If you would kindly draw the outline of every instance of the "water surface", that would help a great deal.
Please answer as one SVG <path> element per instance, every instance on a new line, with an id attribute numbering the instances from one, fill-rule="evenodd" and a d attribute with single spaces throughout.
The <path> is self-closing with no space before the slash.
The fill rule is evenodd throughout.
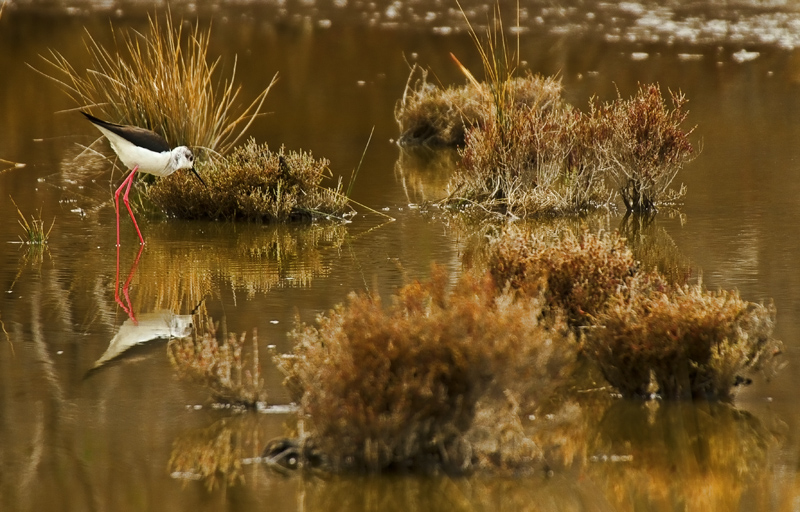
<path id="1" fill-rule="evenodd" d="M 561 76 L 566 100 L 582 108 L 593 95 L 605 100 L 634 93 L 638 84 L 652 82 L 687 94 L 699 155 L 678 177 L 689 189 L 680 216 L 659 215 L 644 235 L 669 248 L 710 288 L 737 288 L 748 301 L 774 300 L 779 314 L 776 336 L 785 342 L 784 369 L 772 382 L 760 378 L 739 392 L 734 404 L 646 404 L 607 400 L 582 416 L 572 438 L 558 439 L 559 453 L 551 470 L 525 479 L 421 477 L 414 476 L 321 478 L 277 475 L 254 464 L 220 466 L 217 481 L 195 480 L 195 462 L 220 446 L 232 447 L 231 461 L 250 461 L 271 437 L 287 434 L 291 413 L 238 415 L 209 406 L 205 391 L 177 379 L 165 355 L 166 340 L 147 342 L 119 359 L 95 367 L 132 314 L 143 323 L 166 315 L 180 319 L 198 306 L 232 333 L 256 332 L 271 403 L 289 401 L 269 354 L 291 350 L 286 334 L 297 315 L 306 322 L 344 300 L 350 291 L 370 291 L 385 297 L 407 280 L 428 275 L 432 261 L 459 273 L 468 236 L 433 209 L 423 213 L 417 205 L 443 195 L 449 168 L 402 155 L 393 141 L 399 134 L 392 112 L 405 87 L 410 62 L 427 66 L 443 84 L 464 83 L 448 52 L 477 72 L 480 64 L 458 13 L 448 2 L 364 2 L 350 1 L 191 6 L 172 2 L 174 13 L 205 24 L 213 20 L 212 51 L 229 71 L 237 54 L 243 102 L 265 86 L 277 70 L 280 80 L 267 99 L 269 114 L 254 124 L 251 135 L 276 147 L 311 150 L 347 180 L 358 163 L 371 130 L 375 131 L 354 189 L 354 199 L 397 219 L 393 223 L 365 210 L 346 226 L 325 224 L 287 227 L 178 221 L 140 214 L 140 225 L 147 243 L 141 255 L 133 226 L 123 218 L 122 247 L 116 256 L 112 192 L 122 176 L 109 163 L 81 152 L 97 135 L 58 88 L 25 65 L 44 66 L 38 55 L 57 49 L 79 69 L 89 65 L 82 40 L 85 29 L 101 42 L 110 42 L 109 22 L 144 30 L 148 6 L 131 3 L 14 3 L 0 20 L 0 159 L 26 164 L 0 174 L 0 364 L 0 507 L 4 510 L 245 510 L 269 507 L 274 510 L 499 509 L 632 510 L 636 509 L 797 510 L 800 416 L 793 378 L 799 362 L 800 272 L 796 261 L 800 243 L 799 66 L 800 15 L 791 4 L 674 2 L 670 3 L 522 2 L 520 46 L 524 70 Z M 20 232 L 10 195 L 23 212 L 57 220 L 44 252 L 16 243 Z M 485 20 L 488 7 L 469 1 L 464 7 L 475 22 Z M 622 225 L 614 213 L 598 222 L 612 230 Z M 114 296 L 129 277 L 129 303 Z"/>

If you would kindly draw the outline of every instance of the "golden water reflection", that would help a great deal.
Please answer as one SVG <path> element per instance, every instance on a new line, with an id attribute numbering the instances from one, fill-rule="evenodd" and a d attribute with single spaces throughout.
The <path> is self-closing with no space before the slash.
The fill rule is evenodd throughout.
<path id="1" fill-rule="evenodd" d="M 243 481 L 208 492 L 205 483 L 169 478 L 169 454 L 193 431 L 233 429 L 231 447 L 237 444 L 234 426 L 208 427 L 228 414 L 205 407 L 206 394 L 176 380 L 160 343 L 145 343 L 135 364 L 106 365 L 90 379 L 83 379 L 128 317 L 114 302 L 114 232 L 110 164 L 63 166 L 67 149 L 92 142 L 78 115 L 53 114 L 73 105 L 24 66 L 52 47 L 70 56 L 84 55 L 82 30 L 108 38 L 108 15 L 53 16 L 24 15 L 22 3 L 2 17 L 0 66 L 9 80 L 0 80 L 5 130 L 0 141 L 0 158 L 28 163 L 25 168 L 0 172 L 0 211 L 14 219 L 7 194 L 31 210 L 44 205 L 44 218 L 57 217 L 48 255 L 32 254 L 26 264 L 16 246 L 4 244 L 0 254 L 0 330 L 0 480 L 0 510 L 255 510 L 384 509 L 497 510 L 555 509 L 572 510 L 796 510 L 800 499 L 800 422 L 795 389 L 800 279 L 797 269 L 798 163 L 798 54 L 765 42 L 756 61 L 739 64 L 730 58 L 742 49 L 737 33 L 725 32 L 709 45 L 642 43 L 644 31 L 629 42 L 630 28 L 660 6 L 642 1 L 643 13 L 617 17 L 640 4 L 597 2 L 592 25 L 619 32 L 620 43 L 566 31 L 587 22 L 586 10 L 572 6 L 565 12 L 543 1 L 528 11 L 528 22 L 542 15 L 543 27 L 522 34 L 524 69 L 563 76 L 568 101 L 581 106 L 594 94 L 602 101 L 629 94 L 643 80 L 686 92 L 705 149 L 686 175 L 686 225 L 659 216 L 657 227 L 675 244 L 711 287 L 738 288 L 748 300 L 775 299 L 790 367 L 771 383 L 757 382 L 736 397 L 741 407 L 757 411 L 757 421 L 739 409 L 717 411 L 702 404 L 678 414 L 648 408 L 624 413 L 604 401 L 587 400 L 573 414 L 529 419 L 529 428 L 540 422 L 552 477 L 543 470 L 531 477 L 282 477 L 254 464 L 242 464 Z M 364 278 L 339 275 L 331 260 L 350 250 L 337 234 L 290 238 L 276 252 L 258 226 L 147 221 L 145 250 L 129 288 L 132 310 L 139 317 L 162 310 L 187 315 L 204 296 L 206 306 L 225 293 L 223 302 L 233 331 L 250 330 L 257 321 L 265 341 L 272 311 L 297 308 L 308 318 L 342 300 L 348 291 L 377 282 L 393 286 L 402 278 L 386 260 L 424 271 L 433 260 L 458 268 L 474 228 L 442 229 L 441 217 L 420 219 L 405 206 L 439 195 L 449 178 L 407 162 L 392 175 L 399 154 L 395 145 L 372 143 L 355 187 L 356 199 L 376 209 L 391 207 L 399 222 L 355 245 L 353 260 L 364 263 Z M 279 71 L 282 77 L 267 107 L 275 112 L 254 123 L 255 138 L 309 149 L 332 160 L 334 169 L 347 173 L 358 164 L 369 128 L 376 125 L 376 142 L 398 136 L 392 110 L 409 75 L 406 59 L 430 66 L 445 85 L 465 81 L 448 54 L 464 55 L 466 67 L 479 70 L 480 62 L 467 35 L 429 32 L 463 22 L 459 12 L 422 2 L 412 6 L 415 14 L 440 13 L 419 30 L 381 29 L 353 16 L 364 2 L 348 2 L 346 9 L 312 2 L 288 2 L 283 19 L 300 26 L 307 22 L 295 9 L 332 20 L 331 28 L 296 30 L 266 17 L 197 4 L 214 18 L 215 55 L 239 56 L 245 97 Z M 750 0 L 721 7 L 738 12 L 734 17 L 710 14 L 718 5 L 685 4 L 655 13 L 687 12 L 686 23 L 771 21 L 781 6 L 747 11 Z M 261 415 L 266 431 L 241 460 L 257 455 L 264 441 L 286 433 L 288 417 Z M 139 246 L 129 223 L 120 256 L 123 284 Z M 130 7 L 118 22 L 143 27 L 146 14 Z M 645 244 L 662 236 L 645 225 L 636 235 Z M 16 224 L 0 226 L 3 241 L 16 240 Z M 369 11 L 384 16 L 392 2 L 380 0 Z M 645 26 L 645 32 L 680 27 L 680 23 Z M 617 229 L 617 219 L 598 222 L 604 229 Z M 485 11 L 475 9 L 473 20 L 485 19 Z M 278 377 L 269 393 L 281 391 Z M 649 58 L 634 62 L 632 51 Z M 287 329 L 284 319 L 272 334 Z"/>
<path id="2" fill-rule="evenodd" d="M 334 223 L 313 224 L 298 226 L 249 224 L 245 225 L 209 224 L 203 233 L 185 233 L 180 226 L 165 223 L 150 226 L 144 254 L 132 263 L 126 282 L 133 299 L 132 312 L 164 309 L 178 313 L 194 310 L 205 300 L 217 297 L 225 290 L 241 293 L 247 298 L 266 293 L 275 288 L 309 287 L 315 279 L 328 276 L 330 259 L 335 256 L 347 237 L 347 226 Z M 236 231 L 236 236 L 214 236 L 214 231 Z"/>
<path id="3" fill-rule="evenodd" d="M 376 476 L 355 475 L 323 476 L 319 473 L 297 472 L 286 478 L 286 471 L 273 471 L 262 465 L 257 453 L 265 441 L 263 425 L 259 425 L 260 414 L 251 414 L 223 419 L 206 428 L 187 432 L 174 442 L 169 469 L 188 486 L 242 485 L 255 488 L 266 482 L 284 481 L 284 488 L 295 492 L 296 505 L 308 511 L 322 510 L 378 511 L 389 510 L 556 510 L 592 511 L 659 510 L 775 510 L 776 502 L 788 504 L 800 493 L 797 485 L 774 490 L 770 475 L 775 469 L 780 435 L 767 429 L 755 416 L 725 403 L 669 403 L 602 399 L 596 404 L 581 409 L 580 420 L 548 426 L 564 442 L 582 445 L 571 463 L 563 467 L 545 467 L 525 476 L 478 474 L 466 477 L 395 474 Z M 242 463 L 259 466 L 259 470 L 243 471 Z M 549 417 L 534 421 L 553 422 Z"/>
<path id="4" fill-rule="evenodd" d="M 423 204 L 441 201 L 448 195 L 448 185 L 459 160 L 459 156 L 457 150 L 431 150 L 427 148 L 411 148 L 409 149 L 401 149 L 394 169 L 396 178 L 403 190 L 407 201 L 412 204 Z"/>
<path id="5" fill-rule="evenodd" d="M 241 414 L 236 416 L 224 417 L 203 428 L 188 430 L 180 434 L 173 442 L 168 467 L 171 477 L 185 481 L 185 486 L 195 480 L 200 481 L 209 490 L 222 486 L 241 484 L 245 481 L 242 462 L 245 457 L 253 458 L 260 454 L 260 447 L 265 443 L 259 416 L 255 414 Z"/>
<path id="6" fill-rule="evenodd" d="M 750 502 L 759 503 L 759 509 L 770 509 L 767 477 L 780 440 L 777 434 L 767 430 L 755 416 L 724 403 L 681 402 L 673 403 L 633 403 L 620 401 L 608 409 L 597 427 L 593 453 L 586 471 L 604 488 L 607 499 L 618 510 L 646 509 L 651 510 L 735 510 Z"/>

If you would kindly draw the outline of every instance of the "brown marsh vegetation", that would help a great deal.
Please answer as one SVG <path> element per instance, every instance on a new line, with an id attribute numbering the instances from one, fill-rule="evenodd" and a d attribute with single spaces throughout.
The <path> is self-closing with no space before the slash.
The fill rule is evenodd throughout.
<path id="1" fill-rule="evenodd" d="M 672 93 L 672 109 L 665 103 L 657 84 L 641 86 L 637 94 L 629 99 L 620 98 L 603 104 L 591 103 L 588 111 L 583 112 L 554 97 L 561 87 L 556 80 L 530 76 L 514 79 L 509 89 L 510 103 L 505 105 L 501 124 L 485 91 L 491 86 L 483 84 L 441 89 L 420 80 L 412 100 L 404 97 L 395 112 L 402 129 L 401 144 L 446 144 L 460 145 L 461 159 L 450 185 L 451 190 L 444 203 L 458 206 L 478 205 L 484 208 L 520 217 L 578 213 L 612 205 L 613 195 L 606 187 L 612 185 L 630 212 L 649 212 L 661 205 L 669 205 L 680 199 L 685 190 L 669 188 L 677 173 L 691 158 L 694 150 L 688 138 L 692 131 L 682 127 L 687 115 L 684 96 Z M 518 98 L 518 91 L 539 91 Z"/>
<path id="2" fill-rule="evenodd" d="M 685 189 L 673 190 L 669 188 L 679 170 L 691 159 L 694 149 L 688 138 L 694 129 L 683 128 L 687 116 L 685 96 L 670 92 L 672 108 L 667 105 L 657 84 L 643 85 L 631 99 L 618 98 L 602 105 L 592 99 L 584 112 L 562 100 L 560 79 L 533 75 L 515 76 L 518 56 L 511 55 L 502 31 L 502 23 L 496 10 L 494 23 L 482 41 L 470 26 L 470 33 L 482 59 L 486 81 L 481 83 L 453 56 L 469 83 L 459 87 L 439 87 L 428 82 L 425 70 L 416 80 L 417 66 L 412 67 L 407 86 L 395 110 L 395 117 L 400 127 L 399 145 L 459 146 L 461 158 L 450 185 L 451 190 L 443 202 L 460 208 L 472 206 L 517 217 L 577 214 L 613 204 L 613 194 L 606 188 L 610 183 L 622 199 L 628 212 L 653 212 L 660 206 L 674 204 L 683 194 Z"/>
<path id="3" fill-rule="evenodd" d="M 309 152 L 280 150 L 276 152 L 251 140 L 242 145 L 237 145 L 256 117 L 260 114 L 268 93 L 277 80 L 277 74 L 247 107 L 238 107 L 239 88 L 234 85 L 236 66 L 235 61 L 230 79 L 223 81 L 218 77 L 220 60 L 210 61 L 208 54 L 211 29 L 201 30 L 198 25 L 185 32 L 183 22 L 174 23 L 168 10 L 163 28 L 156 17 L 149 17 L 149 31 L 144 34 L 133 31 L 122 32 L 122 48 L 107 49 L 88 34 L 87 49 L 91 56 L 94 68 L 80 74 L 58 51 L 51 51 L 50 58 L 43 58 L 48 71 L 37 71 L 58 84 L 73 100 L 80 109 L 99 108 L 102 117 L 113 122 L 148 128 L 165 136 L 172 146 L 183 145 L 190 147 L 200 156 L 197 167 L 209 187 L 196 187 L 180 173 L 155 181 L 150 178 L 145 193 L 152 203 L 170 216 L 189 219 L 243 219 L 280 222 L 318 217 L 342 219 L 343 214 L 352 212 L 340 182 L 332 188 L 322 185 L 322 180 L 330 174 L 327 160 L 314 158 Z"/>
<path id="4" fill-rule="evenodd" d="M 166 347 L 168 356 L 179 377 L 199 384 L 207 389 L 215 402 L 248 408 L 254 408 L 266 404 L 267 397 L 265 385 L 261 375 L 256 332 L 253 332 L 249 357 L 245 350 L 246 332 L 237 337 L 235 333 L 227 333 L 223 330 L 221 342 L 217 336 L 217 326 L 208 318 L 206 327 L 200 329 L 201 333 L 193 338 L 173 338 Z"/>
<path id="5" fill-rule="evenodd" d="M 587 460 L 589 448 L 582 422 L 592 410 L 609 406 L 610 389 L 628 398 L 731 400 L 736 386 L 757 371 L 773 372 L 782 344 L 773 338 L 775 307 L 745 301 L 734 291 L 709 291 L 700 283 L 688 285 L 682 273 L 665 274 L 644 267 L 619 233 L 573 229 L 562 222 L 552 229 L 513 226 L 483 233 L 491 238 L 486 256 L 472 265 L 473 271 L 453 280 L 438 268 L 429 282 L 414 282 L 399 290 L 388 306 L 367 295 L 351 294 L 347 302 L 318 317 L 316 325 L 299 324 L 292 333 L 294 351 L 275 360 L 286 376 L 285 384 L 300 408 L 298 455 L 322 457 L 333 471 L 521 471 Z M 583 398 L 579 390 L 607 390 L 595 399 Z M 550 419 L 531 423 L 525 419 L 544 416 Z M 675 254 L 668 253 L 668 262 L 676 262 Z"/>
<path id="6" fill-rule="evenodd" d="M 583 420 L 582 406 L 566 390 L 581 386 L 587 363 L 624 397 L 649 397 L 655 392 L 663 398 L 730 399 L 735 386 L 756 370 L 768 367 L 782 346 L 772 335 L 775 308 L 743 301 L 736 292 L 710 292 L 702 286 L 669 282 L 656 271 L 643 270 L 618 233 L 532 234 L 521 228 L 508 228 L 492 242 L 488 262 L 490 273 L 479 279 L 468 273 L 452 282 L 444 272 L 435 268 L 431 281 L 411 283 L 399 290 L 388 307 L 368 295 L 350 295 L 348 302 L 317 318 L 316 325 L 298 325 L 292 333 L 294 352 L 276 358 L 290 393 L 300 406 L 299 453 L 313 453 L 324 458 L 333 471 L 529 471 L 557 459 L 568 465 L 576 457 L 586 459 L 586 441 L 567 434 Z M 524 420 L 548 412 L 549 423 L 526 425 Z"/>
<path id="7" fill-rule="evenodd" d="M 491 97 L 489 83 L 469 84 L 457 87 L 440 87 L 428 81 L 428 70 L 413 65 L 405 91 L 395 110 L 395 117 L 402 132 L 398 144 L 405 147 L 426 146 L 432 148 L 443 148 L 464 146 L 469 128 L 476 126 L 484 126 L 493 116 L 492 104 L 486 100 Z M 548 110 L 562 106 L 561 83 L 557 78 L 529 75 L 522 78 L 512 78 L 508 85 L 510 97 L 517 108 L 527 107 Z"/>
<path id="8" fill-rule="evenodd" d="M 496 239 L 489 265 L 499 285 L 505 284 L 525 295 L 542 295 L 553 310 L 565 312 L 572 328 L 581 328 L 582 352 L 597 364 L 605 378 L 626 397 L 646 396 L 653 383 L 661 396 L 667 398 L 697 397 L 730 399 L 735 384 L 761 367 L 769 370 L 775 356 L 780 353 L 781 343 L 772 337 L 775 321 L 775 306 L 747 302 L 735 291 L 708 291 L 701 283 L 693 284 L 671 283 L 655 270 L 642 269 L 633 258 L 632 252 L 618 235 L 605 233 L 573 235 L 570 231 L 560 237 L 546 238 L 515 227 Z"/>
<path id="9" fill-rule="evenodd" d="M 333 470 L 405 470 L 462 472 L 480 469 L 529 469 L 540 461 L 541 449 L 524 433 L 519 415 L 535 409 L 569 375 L 577 347 L 565 324 L 558 319 L 543 323 L 538 299 L 498 292 L 491 279 L 464 276 L 451 286 L 447 275 L 437 268 L 429 283 L 414 282 L 402 288 L 387 307 L 371 296 L 351 294 L 346 304 L 318 317 L 316 326 L 300 324 L 291 334 L 296 346 L 291 354 L 275 359 L 287 377 L 286 384 L 300 408 L 304 444 L 312 444 L 327 457 Z"/>
<path id="10" fill-rule="evenodd" d="M 339 182 L 336 188 L 325 187 L 322 182 L 330 173 L 327 160 L 314 158 L 310 152 L 287 151 L 283 146 L 276 152 L 270 150 L 266 144 L 258 144 L 251 138 L 245 144 L 235 148 L 229 156 L 209 162 L 200 168 L 206 185 L 187 179 L 187 173 L 176 173 L 147 186 L 145 194 L 157 207 L 168 215 L 184 219 L 241 219 L 274 222 L 318 218 L 331 218 L 342 219 L 353 212 Z"/>

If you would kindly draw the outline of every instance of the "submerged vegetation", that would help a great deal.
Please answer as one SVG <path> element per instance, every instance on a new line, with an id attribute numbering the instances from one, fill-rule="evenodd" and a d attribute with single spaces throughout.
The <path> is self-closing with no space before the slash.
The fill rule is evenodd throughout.
<path id="1" fill-rule="evenodd" d="M 29 222 L 14 201 L 11 197 L 12 205 L 13 203 L 19 215 L 18 223 L 25 233 L 19 236 L 20 242 L 33 246 L 41 246 L 46 244 L 55 222 L 55 218 L 48 229 L 45 231 L 45 224 L 40 211 L 38 219 L 32 215 Z"/>
<path id="2" fill-rule="evenodd" d="M 282 147 L 276 152 L 270 150 L 266 144 L 258 144 L 251 139 L 224 159 L 211 162 L 200 168 L 206 185 L 197 182 L 189 173 L 177 173 L 153 183 L 146 188 L 146 194 L 155 205 L 169 215 L 185 219 L 241 219 L 271 221 L 281 221 L 327 217 L 340 217 L 352 213 L 348 199 L 342 191 L 341 181 L 335 190 L 321 185 L 323 179 L 331 176 L 327 160 L 314 158 L 310 152 L 287 151 Z"/>

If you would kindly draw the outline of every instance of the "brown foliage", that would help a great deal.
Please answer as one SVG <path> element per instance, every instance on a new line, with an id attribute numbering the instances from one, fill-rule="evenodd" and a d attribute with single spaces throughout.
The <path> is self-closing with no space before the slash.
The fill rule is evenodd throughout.
<path id="1" fill-rule="evenodd" d="M 321 185 L 328 172 L 328 161 L 324 159 L 317 160 L 308 152 L 290 152 L 281 147 L 279 151 L 273 152 L 265 145 L 259 145 L 251 138 L 247 143 L 236 148 L 228 158 L 213 162 L 199 169 L 207 185 L 198 182 L 188 173 L 176 173 L 147 186 L 146 194 L 154 204 L 169 215 L 187 219 L 242 219 L 283 222 L 288 220 L 309 219 L 316 216 L 339 216 L 349 211 L 348 200 L 341 192 L 341 185 L 334 189 Z"/>
<path id="2" fill-rule="evenodd" d="M 499 286 L 507 284 L 527 295 L 535 296 L 542 293 L 548 304 L 566 312 L 569 321 L 572 326 L 584 326 L 593 324 L 606 306 L 609 299 L 621 288 L 626 288 L 630 279 L 637 271 L 637 264 L 624 239 L 615 233 L 602 233 L 597 235 L 584 231 L 580 236 L 566 230 L 559 238 L 547 238 L 543 233 L 529 233 L 519 228 L 510 228 L 494 241 L 488 267 Z"/>
<path id="3" fill-rule="evenodd" d="M 681 93 L 670 93 L 673 109 L 668 109 L 657 83 L 640 87 L 636 95 L 626 100 L 620 98 L 593 111 L 601 119 L 606 119 L 612 129 L 598 141 L 610 168 L 610 175 L 616 185 L 629 212 L 645 212 L 654 210 L 659 203 L 673 202 L 683 195 L 683 189 L 672 192 L 669 188 L 677 173 L 692 157 L 693 148 L 688 138 L 693 129 L 685 130 L 681 127 L 689 112 L 683 109 L 687 101 Z"/>
<path id="4" fill-rule="evenodd" d="M 239 338 L 233 332 L 221 343 L 217 340 L 216 329 L 210 319 L 206 331 L 198 339 L 186 338 L 176 338 L 170 341 L 167 347 L 168 356 L 179 377 L 200 384 L 210 392 L 213 400 L 217 402 L 239 406 L 253 408 L 266 403 L 267 395 L 263 379 L 261 378 L 257 338 L 254 331 L 250 360 L 242 353 L 246 336 L 244 332 Z"/>
<path id="5" fill-rule="evenodd" d="M 682 94 L 671 93 L 673 109 L 668 108 L 657 84 L 642 86 L 634 97 L 601 104 L 590 102 L 588 111 L 582 112 L 562 101 L 560 81 L 531 75 L 519 79 L 510 75 L 502 80 L 480 83 L 476 81 L 461 87 L 443 89 L 427 83 L 424 70 L 414 88 L 407 88 L 394 113 L 402 132 L 400 145 L 461 146 L 461 164 L 451 183 L 452 191 L 445 200 L 446 204 L 462 206 L 476 204 L 487 210 L 518 216 L 530 216 L 574 214 L 610 205 L 612 198 L 605 185 L 607 181 L 614 183 L 628 211 L 651 212 L 660 205 L 673 203 L 682 197 L 684 190 L 671 190 L 670 186 L 678 171 L 691 159 L 694 150 L 688 138 L 693 130 L 682 128 L 688 113 L 684 108 L 686 100 Z"/>
<path id="6" fill-rule="evenodd" d="M 701 284 L 669 287 L 664 293 L 649 289 L 643 294 L 639 289 L 638 278 L 629 283 L 632 289 L 627 297 L 616 296 L 598 319 L 598 327 L 587 332 L 585 349 L 597 362 L 607 380 L 627 396 L 645 396 L 652 375 L 662 398 L 729 398 L 738 377 L 757 368 L 779 352 L 781 344 L 771 337 L 775 321 L 775 307 L 745 302 L 736 291 L 709 292 Z"/>
<path id="7" fill-rule="evenodd" d="M 427 72 L 415 65 L 412 69 L 403 96 L 395 108 L 395 114 L 401 133 L 398 143 L 402 146 L 417 146 L 421 145 L 435 147 L 447 146 L 452 147 L 464 145 L 466 130 L 473 126 L 484 126 L 494 117 L 495 107 L 489 85 L 481 84 L 478 90 L 471 84 L 455 87 L 442 88 L 427 82 Z M 561 104 L 561 82 L 554 78 L 529 75 L 523 78 L 510 78 L 505 87 L 514 104 L 542 110 L 547 110 Z M 411 85 L 418 71 L 421 76 Z"/>
<path id="8" fill-rule="evenodd" d="M 738 378 L 763 366 L 780 352 L 781 343 L 771 337 L 775 320 L 775 307 L 746 302 L 734 291 L 709 292 L 700 284 L 683 286 L 668 283 L 657 271 L 646 272 L 639 269 L 623 239 L 617 235 L 584 233 L 579 237 L 569 233 L 559 238 L 549 239 L 513 227 L 494 242 L 489 264 L 493 276 L 500 285 L 507 285 L 525 295 L 542 296 L 553 311 L 565 311 L 571 327 L 583 327 L 584 352 L 596 362 L 607 380 L 625 396 L 646 396 L 652 375 L 661 395 L 666 398 L 696 397 L 728 399 Z"/>
<path id="9" fill-rule="evenodd" d="M 310 438 L 329 459 L 334 469 L 365 469 L 371 471 L 406 468 L 428 470 L 467 471 L 486 464 L 509 466 L 536 458 L 535 444 L 525 441 L 515 413 L 497 416 L 491 424 L 474 421 L 487 402 L 518 400 L 504 397 L 511 392 L 527 405 L 545 397 L 565 373 L 575 356 L 574 347 L 563 327 L 546 328 L 539 324 L 540 311 L 535 300 L 498 294 L 490 279 L 460 278 L 452 292 L 447 293 L 447 275 L 437 270 L 429 283 L 415 282 L 401 289 L 389 307 L 384 308 L 378 299 L 351 294 L 347 303 L 318 318 L 317 326 L 299 325 L 291 334 L 295 341 L 294 353 L 277 361 L 287 376 L 287 384 L 300 404 L 302 418 L 307 418 Z M 515 442 L 503 442 L 503 428 L 514 433 Z"/>
<path id="10" fill-rule="evenodd" d="M 464 201 L 478 203 L 487 208 L 519 216 L 572 213 L 593 209 L 607 199 L 597 159 L 588 158 L 592 150 L 586 148 L 584 137 L 591 136 L 591 131 L 584 126 L 583 115 L 575 109 L 567 108 L 545 110 L 523 107 L 508 109 L 503 116 L 504 123 L 491 122 L 468 131 L 460 168 L 452 182 L 453 191 L 448 198 L 449 203 Z"/>
<path id="11" fill-rule="evenodd" d="M 452 203 L 467 201 L 518 216 L 576 213 L 609 204 L 611 198 L 604 185 L 607 178 L 615 184 L 628 211 L 639 212 L 654 211 L 659 204 L 673 203 L 683 195 L 684 190 L 674 191 L 669 188 L 677 173 L 691 157 L 693 149 L 688 137 L 692 130 L 684 131 L 682 127 L 688 113 L 683 108 L 686 102 L 682 95 L 672 94 L 673 109 L 667 108 L 657 84 L 641 87 L 635 97 L 598 105 L 591 103 L 589 111 L 585 113 L 567 105 L 552 109 L 527 108 L 518 104 L 505 110 L 501 119 L 473 126 L 467 133 L 462 154 L 462 167 L 453 180 L 453 192 L 447 200 Z"/>

